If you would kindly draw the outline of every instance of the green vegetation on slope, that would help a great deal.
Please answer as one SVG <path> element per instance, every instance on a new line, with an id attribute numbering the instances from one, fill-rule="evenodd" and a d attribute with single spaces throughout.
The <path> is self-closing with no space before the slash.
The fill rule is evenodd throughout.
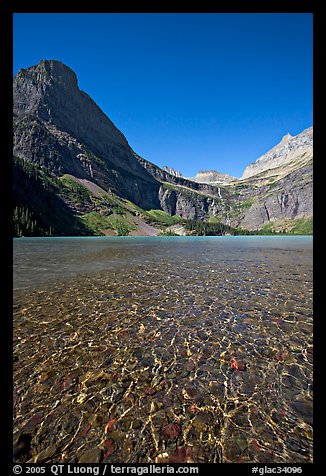
<path id="1" fill-rule="evenodd" d="M 135 227 L 131 217 L 144 211 L 132 203 L 107 193 L 100 197 L 95 196 L 84 186 L 76 181 L 72 176 L 66 175 L 59 177 L 50 176 L 40 167 L 28 161 L 14 157 L 14 193 L 13 236 L 44 236 L 48 235 L 63 236 L 103 235 L 103 230 L 111 229 L 121 236 L 128 235 Z M 82 215 L 80 210 L 87 211 Z"/>
<path id="2" fill-rule="evenodd" d="M 259 234 L 263 234 L 273 232 L 271 233 L 283 234 L 306 235 L 313 235 L 313 217 L 307 218 L 301 218 L 289 220 L 289 219 L 271 222 L 267 224 L 260 230 Z"/>
<path id="3" fill-rule="evenodd" d="M 91 203 L 91 194 L 86 188 L 71 177 L 66 174 L 54 179 L 56 184 L 60 190 L 61 196 L 77 204 L 79 203 L 83 203 L 87 202 Z"/>
<path id="4" fill-rule="evenodd" d="M 131 230 L 135 229 L 135 228 L 131 220 L 131 216 L 127 213 L 123 215 L 119 216 L 112 214 L 108 216 L 103 216 L 98 212 L 95 211 L 85 214 L 80 217 L 83 223 L 96 235 L 103 235 L 104 230 L 111 230 L 115 231 L 117 235 L 122 236 L 128 235 Z"/>
<path id="5" fill-rule="evenodd" d="M 107 229 L 112 229 L 111 224 L 107 217 L 100 214 L 99 212 L 94 211 L 89 213 L 88 213 L 81 216 L 80 218 L 85 225 L 88 229 L 93 231 L 93 234 L 98 235 L 100 235 L 104 234 L 100 230 Z"/>
<path id="6" fill-rule="evenodd" d="M 182 223 L 184 220 L 180 217 L 176 215 L 170 215 L 166 212 L 162 210 L 150 210 L 145 213 L 145 217 L 149 218 L 150 222 L 154 225 L 155 224 L 161 226 L 167 226 L 165 227 L 171 226 L 175 224 Z"/>
<path id="7" fill-rule="evenodd" d="M 277 226 L 272 222 L 265 226 L 259 230 L 249 230 L 238 228 L 234 228 L 219 222 L 206 222 L 199 220 L 185 220 L 183 225 L 189 235 L 204 236 L 213 236 L 232 235 L 236 236 L 245 235 L 293 235 L 313 235 L 312 226 L 312 218 L 303 218 L 301 219 L 283 221 L 281 226 L 279 223 Z"/>
<path id="8" fill-rule="evenodd" d="M 56 179 L 49 176 L 39 167 L 27 161 L 14 157 L 13 168 L 13 183 L 14 187 L 13 214 L 13 236 L 71 235 L 91 235 L 92 233 L 73 213 L 60 196 L 61 187 Z"/>

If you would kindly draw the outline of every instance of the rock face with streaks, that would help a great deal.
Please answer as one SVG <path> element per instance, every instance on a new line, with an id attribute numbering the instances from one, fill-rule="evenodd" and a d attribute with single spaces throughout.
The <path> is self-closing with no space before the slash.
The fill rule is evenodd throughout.
<path id="1" fill-rule="evenodd" d="M 183 177 L 182 173 L 170 167 L 165 165 L 165 166 L 162 167 L 163 170 L 176 177 Z"/>
<path id="2" fill-rule="evenodd" d="M 252 229 L 258 229 L 267 223 L 302 218 L 310 218 L 313 214 L 313 184 L 312 163 L 311 163 L 288 174 L 284 177 L 270 184 L 262 186 L 256 194 L 252 193 L 252 206 L 246 210 L 240 222 L 243 228 Z"/>

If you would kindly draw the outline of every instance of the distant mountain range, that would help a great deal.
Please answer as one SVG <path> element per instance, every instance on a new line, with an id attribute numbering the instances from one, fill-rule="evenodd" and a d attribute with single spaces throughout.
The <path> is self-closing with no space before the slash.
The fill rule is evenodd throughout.
<path id="1" fill-rule="evenodd" d="M 89 96 L 79 89 L 76 75 L 69 67 L 56 60 L 43 60 L 35 66 L 20 70 L 14 79 L 14 235 L 73 235 L 112 234 L 151 235 L 171 231 L 175 225 L 196 234 L 196 229 L 209 229 L 193 226 L 193 220 L 229 232 L 242 229 L 249 230 L 312 232 L 312 176 L 313 146 L 312 127 L 293 137 L 286 135 L 280 143 L 248 167 L 240 179 L 214 171 L 201 171 L 192 179 L 183 178 L 181 173 L 168 166 L 161 168 L 137 155 L 131 148 L 124 136 Z"/>

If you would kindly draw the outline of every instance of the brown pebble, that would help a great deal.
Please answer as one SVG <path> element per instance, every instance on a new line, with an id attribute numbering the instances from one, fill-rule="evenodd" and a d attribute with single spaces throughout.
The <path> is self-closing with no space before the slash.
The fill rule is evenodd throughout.
<path id="1" fill-rule="evenodd" d="M 98 448 L 93 448 L 88 450 L 79 458 L 78 463 L 99 463 L 101 460 L 102 455 L 102 451 Z"/>
<path id="2" fill-rule="evenodd" d="M 44 450 L 39 453 L 35 458 L 35 461 L 33 462 L 38 463 L 45 462 L 55 454 L 57 450 L 57 446 L 55 445 L 51 445 Z"/>
<path id="3" fill-rule="evenodd" d="M 173 440 L 178 438 L 181 433 L 181 428 L 179 424 L 177 423 L 170 423 L 163 428 L 162 432 L 164 436 L 168 439 L 172 439 Z"/>
<path id="4" fill-rule="evenodd" d="M 102 425 L 103 423 L 103 419 L 102 415 L 96 414 L 91 418 L 90 423 L 93 427 L 98 427 Z"/>
<path id="5" fill-rule="evenodd" d="M 115 449 L 114 445 L 114 441 L 111 439 L 106 439 L 101 442 L 101 445 L 105 448 L 104 459 L 108 458 L 110 455 L 114 453 Z"/>
<path id="6" fill-rule="evenodd" d="M 168 461 L 171 463 L 194 463 L 196 459 L 197 455 L 197 451 L 195 448 L 188 446 L 184 446 L 182 447 L 178 447 L 176 451 L 170 457 Z"/>

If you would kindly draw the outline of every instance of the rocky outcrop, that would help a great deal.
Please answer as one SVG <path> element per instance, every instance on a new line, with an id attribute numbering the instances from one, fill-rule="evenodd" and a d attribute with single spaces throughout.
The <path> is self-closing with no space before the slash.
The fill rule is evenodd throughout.
<path id="1" fill-rule="evenodd" d="M 167 172 L 171 175 L 177 177 L 181 177 L 183 176 L 182 173 L 168 166 L 164 165 L 162 168 L 163 170 Z"/>
<path id="2" fill-rule="evenodd" d="M 221 192 L 211 185 L 192 182 L 182 177 L 180 173 L 169 167 L 162 169 L 140 157 L 131 149 L 125 137 L 87 94 L 79 89 L 75 73 L 60 61 L 40 61 L 40 63 L 26 70 L 20 70 L 14 80 L 14 155 L 43 167 L 51 174 L 58 176 L 69 174 L 81 179 L 90 180 L 105 190 L 126 198 L 145 209 L 159 209 L 161 202 L 159 191 L 161 182 L 172 183 L 213 196 L 219 196 Z M 190 215 L 188 199 L 179 200 L 180 205 L 176 210 Z M 182 196 L 182 190 L 177 195 Z M 198 212 L 196 215 L 205 216 Z"/>
<path id="3" fill-rule="evenodd" d="M 167 212 L 170 215 L 174 215 L 176 214 L 176 210 L 177 194 L 175 190 L 170 190 L 163 187 L 160 187 L 159 191 L 159 195 L 160 205 L 163 211 Z"/>

